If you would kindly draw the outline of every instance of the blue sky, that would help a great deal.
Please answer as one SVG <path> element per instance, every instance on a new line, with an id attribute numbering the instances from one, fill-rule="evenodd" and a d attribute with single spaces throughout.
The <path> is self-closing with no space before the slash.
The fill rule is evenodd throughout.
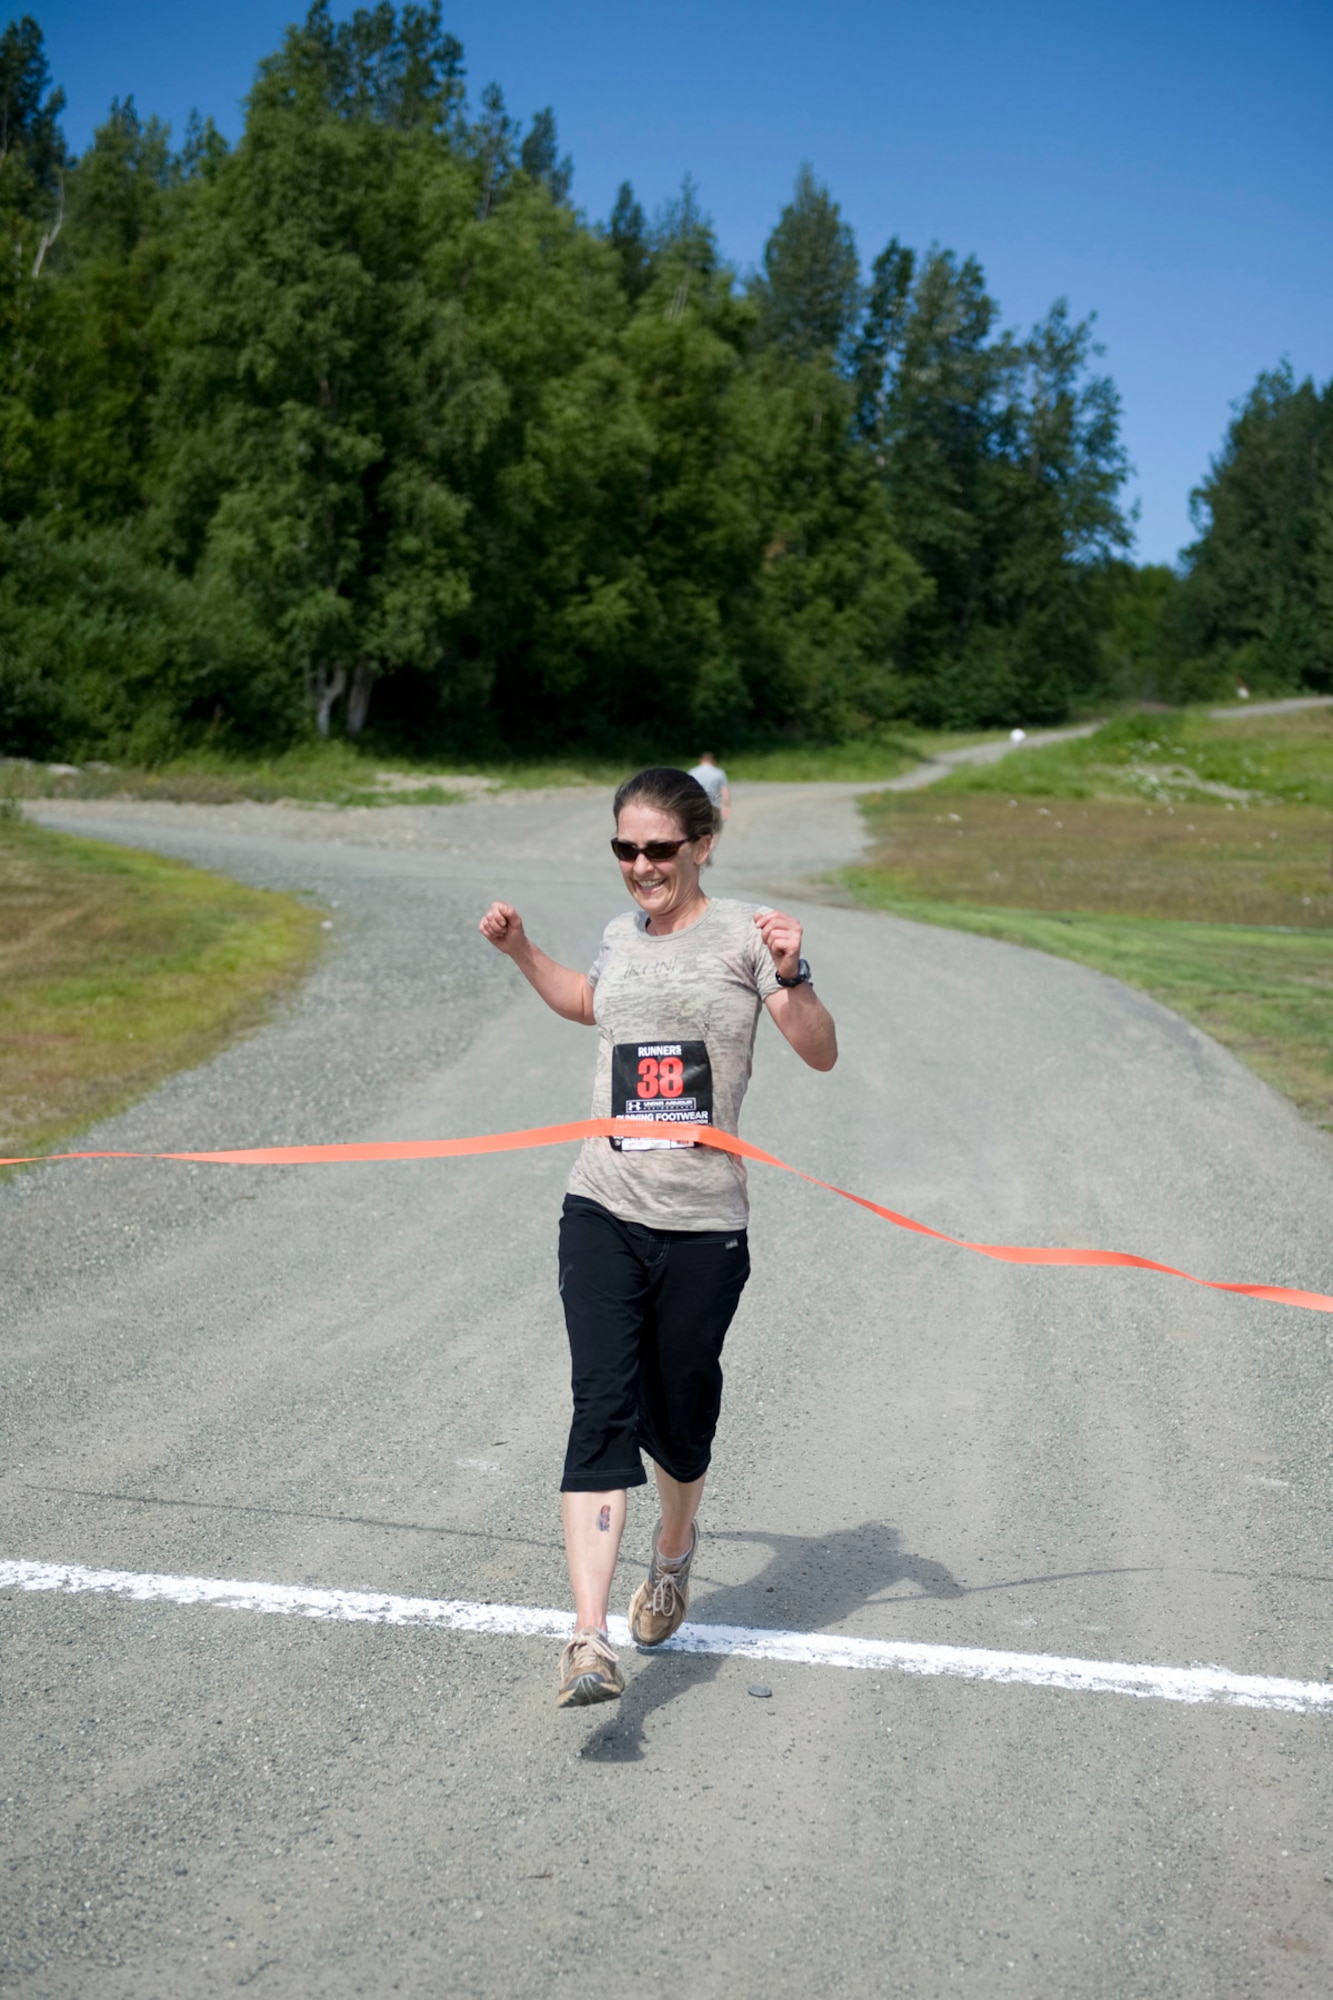
<path id="1" fill-rule="evenodd" d="M 800 6 L 792 0 L 678 0 L 674 6 L 462 2 L 445 8 L 445 24 L 463 41 L 471 95 L 495 79 L 522 120 L 549 102 L 575 166 L 574 198 L 592 217 L 605 216 L 624 177 L 651 212 L 692 172 L 726 253 L 742 270 L 756 263 L 803 158 L 832 189 L 853 227 L 865 266 L 890 236 L 977 254 L 1007 322 L 1026 327 L 1062 294 L 1080 316 L 1095 310 L 1107 368 L 1120 388 L 1143 560 L 1171 560 L 1191 536 L 1187 496 L 1219 446 L 1233 400 L 1286 355 L 1299 376 L 1333 377 L 1333 0 L 1173 0 L 1108 7 L 843 0 Z M 116 94 L 182 128 L 192 105 L 236 137 L 253 68 L 301 8 L 280 0 L 234 0 L 220 9 L 173 0 L 27 0 L 44 29 L 53 75 L 67 93 L 66 136 L 80 149 Z"/>

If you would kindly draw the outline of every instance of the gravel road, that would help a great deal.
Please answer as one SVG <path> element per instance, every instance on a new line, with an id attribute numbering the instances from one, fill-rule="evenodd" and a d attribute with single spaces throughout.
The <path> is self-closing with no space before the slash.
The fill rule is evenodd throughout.
<path id="1" fill-rule="evenodd" d="M 627 1696 L 611 1710 L 555 1711 L 555 1643 L 14 1590 L 2 1598 L 0 1992 L 30 2000 L 192 2000 L 245 1988 L 290 2000 L 385 1994 L 577 1999 L 618 1989 L 723 2000 L 835 1994 L 1064 2000 L 1255 2000 L 1333 1990 L 1328 1717 L 795 1664 L 765 1664 L 766 1701 L 746 1659 L 629 1654 Z M 1323 1680 L 1330 1662 L 1329 1319 L 1131 1272 L 1028 1271 L 905 1234 L 802 1182 L 754 1170 L 754 1279 L 729 1343 L 729 1386 L 692 1607 L 700 1621 Z M 556 1151 L 452 1163 L 253 1171 L 130 1161 L 55 1165 L 0 1186 L 6 1317 L 0 1359 L 0 1557 L 546 1607 L 566 1601 L 555 1503 L 568 1393 L 552 1241 L 568 1156 Z M 745 1130 L 780 1156 L 951 1232 L 989 1242 L 1105 1244 L 1216 1277 L 1333 1289 L 1333 1147 L 1222 1050 L 1149 1000 L 1081 968 L 980 939 L 832 906 L 801 881 L 857 854 L 856 786 L 741 786 L 711 886 L 796 906 L 843 1048 L 832 1076 L 806 1072 L 764 1022 Z M 302 995 L 265 1029 L 87 1137 L 88 1146 L 159 1150 L 480 1132 L 585 1115 L 592 1038 L 550 1016 L 474 929 L 490 896 L 513 899 L 548 950 L 584 964 L 620 898 L 604 793 L 568 791 L 369 812 L 47 803 L 41 819 L 317 897 L 331 918 L 330 950 Z M 632 1497 L 622 1611 L 653 1524 L 644 1493 Z"/>

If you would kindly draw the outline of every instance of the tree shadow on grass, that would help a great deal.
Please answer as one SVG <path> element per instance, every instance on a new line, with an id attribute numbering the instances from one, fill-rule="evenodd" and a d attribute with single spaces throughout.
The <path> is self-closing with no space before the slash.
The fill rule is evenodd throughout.
<path id="1" fill-rule="evenodd" d="M 765 1569 L 741 1583 L 710 1590 L 698 1573 L 691 1597 L 691 1619 L 706 1623 L 811 1632 L 836 1628 L 844 1619 L 895 1585 L 909 1583 L 924 1597 L 953 1600 L 967 1594 L 945 1566 L 901 1549 L 899 1531 L 872 1521 L 858 1527 L 813 1537 L 744 1532 L 716 1536 L 717 1541 L 758 1543 L 771 1551 Z M 648 1718 L 682 1695 L 716 1678 L 724 1657 L 668 1653 L 634 1653 L 625 1693 L 581 1747 L 581 1758 L 603 1762 L 639 1762 L 645 1754 L 644 1726 Z M 709 1542 L 701 1544 L 705 1561 Z"/>

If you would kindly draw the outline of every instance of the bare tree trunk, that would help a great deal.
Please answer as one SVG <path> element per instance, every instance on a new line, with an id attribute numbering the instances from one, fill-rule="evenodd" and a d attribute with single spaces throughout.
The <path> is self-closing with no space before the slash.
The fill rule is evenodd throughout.
<path id="1" fill-rule="evenodd" d="M 340 666 L 330 678 L 322 663 L 317 670 L 315 682 L 317 731 L 323 739 L 329 737 L 331 713 L 334 704 L 346 689 L 347 681 L 345 670 Z"/>
<path id="2" fill-rule="evenodd" d="M 42 235 L 31 274 L 34 279 L 39 276 L 45 256 L 60 234 L 63 224 L 65 209 L 65 188 L 63 174 L 58 179 L 57 208 L 51 227 Z"/>
<path id="3" fill-rule="evenodd" d="M 347 734 L 353 738 L 359 736 L 366 722 L 376 675 L 375 670 L 363 654 L 357 660 L 348 697 L 347 712 Z"/>

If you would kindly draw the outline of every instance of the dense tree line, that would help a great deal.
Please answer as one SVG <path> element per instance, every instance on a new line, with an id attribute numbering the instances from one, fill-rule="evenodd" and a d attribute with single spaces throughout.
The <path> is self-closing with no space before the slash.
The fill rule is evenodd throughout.
<path id="1" fill-rule="evenodd" d="M 0 674 L 0 751 L 159 755 L 203 733 L 223 742 L 280 742 L 317 728 L 453 748 L 851 735 L 898 716 L 959 725 L 1053 720 L 1102 691 L 1128 646 L 1159 660 L 1170 617 L 1191 659 L 1250 644 L 1302 648 L 1299 672 L 1324 672 L 1328 565 L 1309 496 L 1297 528 L 1269 513 L 1271 554 L 1312 580 L 1275 589 L 1270 561 L 1237 548 L 1255 507 L 1245 434 L 1202 492 L 1212 521 L 1166 614 L 1127 563 L 1117 399 L 1085 323 L 1060 304 L 1026 337 L 1005 329 L 976 260 L 890 242 L 864 276 L 850 228 L 807 167 L 748 281 L 727 266 L 691 183 L 650 222 L 626 182 L 604 225 L 576 212 L 551 110 L 519 128 L 494 85 L 468 103 L 461 50 L 433 4 L 375 5 L 335 24 L 322 0 L 259 68 L 236 147 L 195 121 L 178 147 L 159 123 L 118 102 L 79 159 L 67 158 L 38 25 L 25 15 L 0 44 Z M 1282 422 L 1305 438 L 1306 389 L 1272 377 L 1251 429 Z"/>

